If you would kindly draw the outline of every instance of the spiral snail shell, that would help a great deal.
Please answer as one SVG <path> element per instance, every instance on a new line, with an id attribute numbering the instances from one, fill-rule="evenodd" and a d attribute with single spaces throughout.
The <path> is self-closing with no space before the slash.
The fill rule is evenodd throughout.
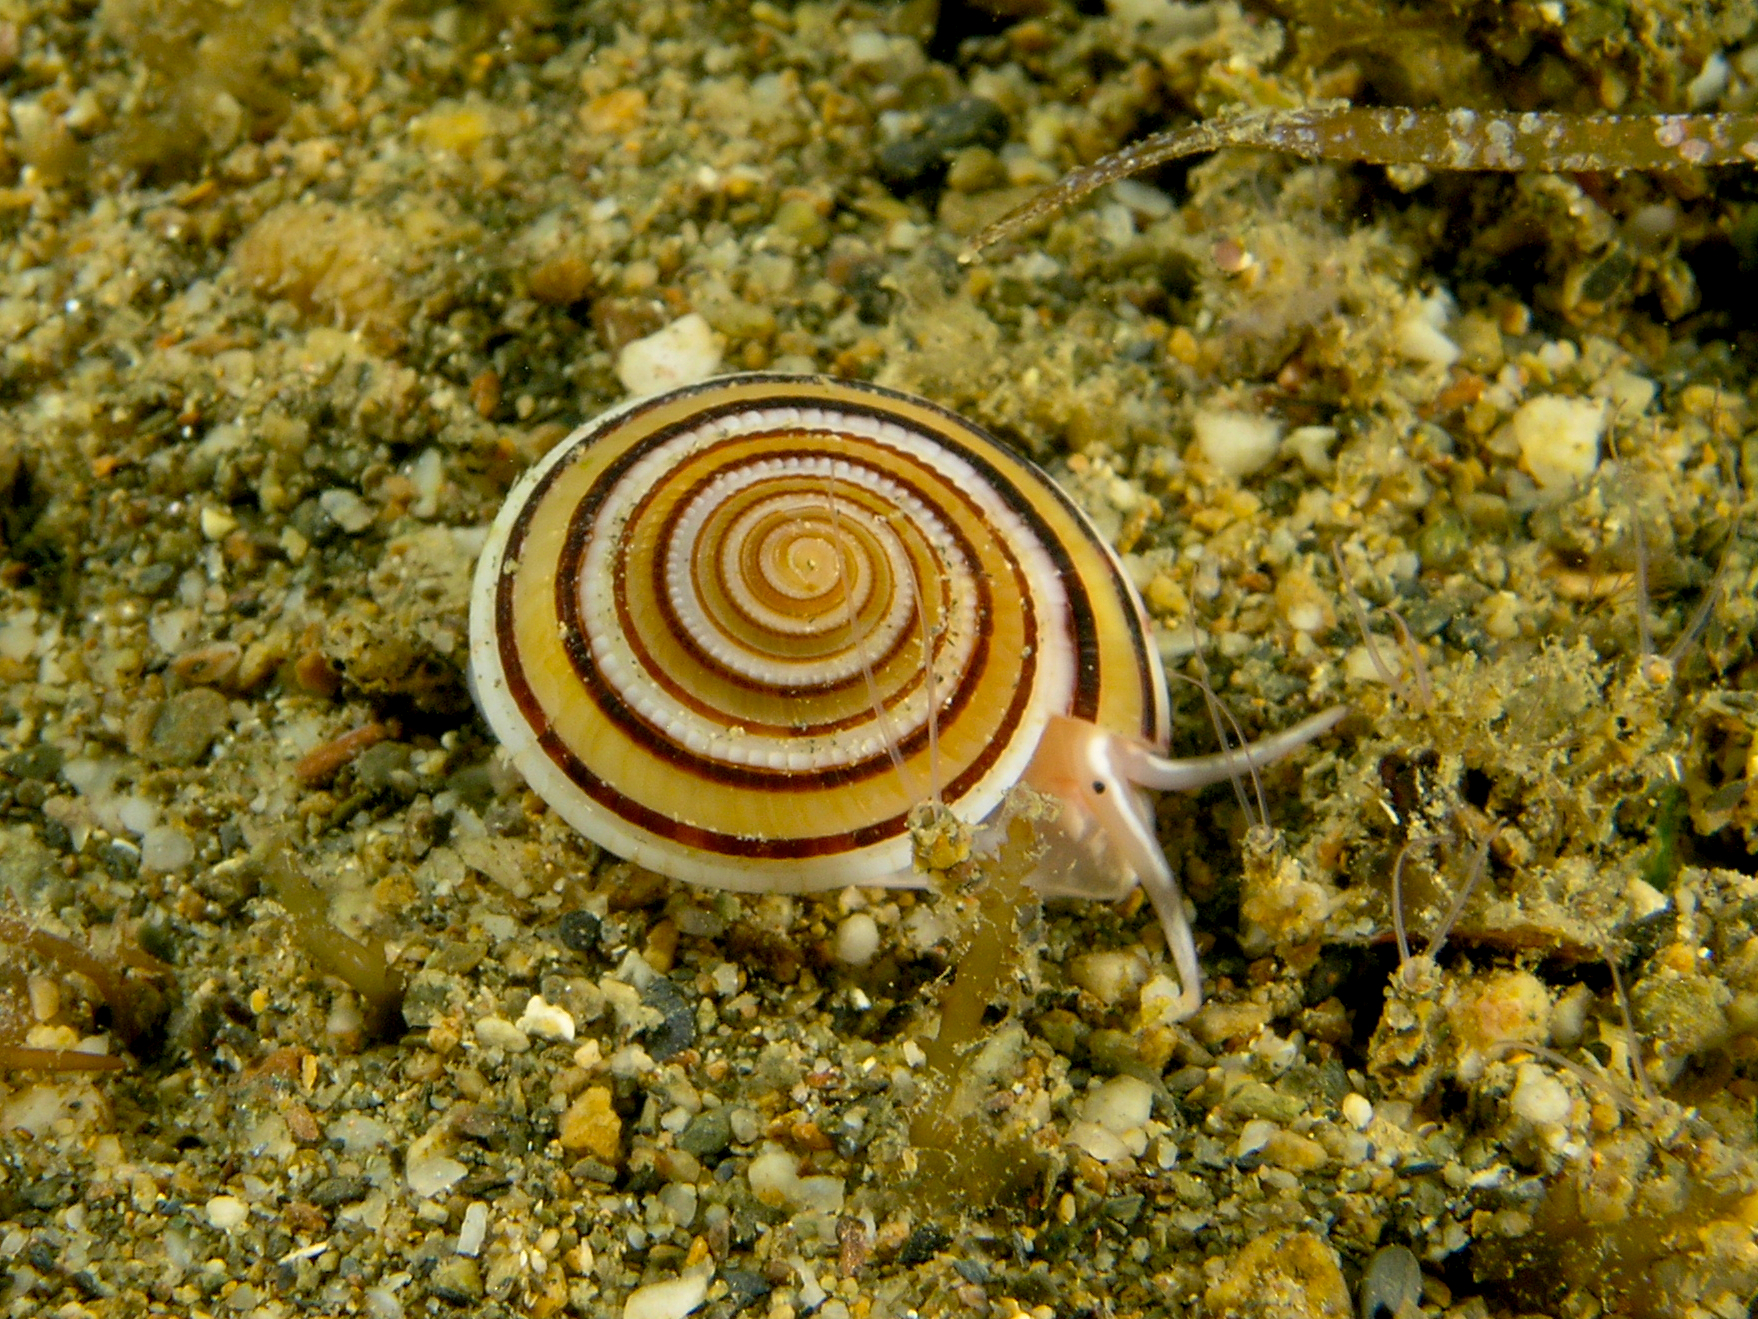
<path id="1" fill-rule="evenodd" d="M 870 385 L 807 376 L 728 376 L 623 404 L 573 432 L 518 481 L 490 530 L 476 573 L 471 606 L 471 675 L 478 706 L 528 782 L 567 822 L 611 851 L 677 879 L 749 891 L 802 891 L 858 884 L 913 885 L 910 811 L 932 795 L 964 822 L 980 822 L 1022 778 L 1064 799 L 1066 844 L 1037 881 L 1046 894 L 1117 897 L 1143 881 L 1164 922 L 1191 1007 L 1198 984 L 1194 946 L 1140 786 L 1192 786 L 1228 775 L 1224 760 L 1165 761 L 1169 711 L 1161 668 L 1141 603 L 1116 557 L 1069 498 L 1036 466 L 936 404 Z M 1231 760 L 1261 763 L 1319 731 L 1312 720 Z"/>

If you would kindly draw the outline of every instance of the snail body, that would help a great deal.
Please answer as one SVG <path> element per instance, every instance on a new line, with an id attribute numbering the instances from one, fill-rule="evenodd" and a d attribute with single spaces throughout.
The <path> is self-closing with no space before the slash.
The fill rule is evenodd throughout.
<path id="1" fill-rule="evenodd" d="M 1072 501 L 1035 465 L 936 404 L 869 385 L 810 376 L 727 376 L 621 405 L 575 431 L 519 479 L 490 531 L 476 571 L 471 607 L 470 677 L 482 713 L 531 787 L 575 828 L 610 851 L 676 879 L 748 891 L 804 891 L 858 884 L 920 886 L 909 837 L 911 809 L 932 798 L 965 824 L 980 823 L 1022 779 L 1064 802 L 1062 837 L 1037 885 L 1047 896 L 1119 897 L 1143 882 L 1164 923 L 1191 1008 L 1198 1001 L 1196 955 L 1174 878 L 1154 838 L 1148 787 L 1195 786 L 1268 759 L 1317 734 L 1314 721 L 1226 760 L 1166 761 L 1169 714 L 1164 679 L 1142 605 L 1115 555 Z"/>

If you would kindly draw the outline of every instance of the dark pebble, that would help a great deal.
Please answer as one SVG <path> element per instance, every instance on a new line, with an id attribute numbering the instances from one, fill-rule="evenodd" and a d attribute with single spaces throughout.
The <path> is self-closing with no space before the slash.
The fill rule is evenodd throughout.
<path id="1" fill-rule="evenodd" d="M 370 746 L 358 756 L 354 763 L 355 781 L 361 789 L 371 792 L 386 792 L 406 798 L 413 797 L 419 785 L 410 767 L 413 748 L 406 743 L 386 741 Z"/>
<path id="2" fill-rule="evenodd" d="M 663 1021 L 643 1034 L 643 1046 L 656 1062 L 665 1062 L 693 1046 L 696 1038 L 696 1015 L 694 1006 L 671 980 L 657 976 L 642 993 L 642 1002 L 662 1013 Z"/>
<path id="3" fill-rule="evenodd" d="M 1140 1216 L 1145 1204 L 1145 1198 L 1138 1193 L 1109 1198 L 1103 1205 L 1103 1211 L 1107 1217 L 1121 1224 L 1131 1224 Z"/>
<path id="4" fill-rule="evenodd" d="M 136 578 L 136 589 L 142 596 L 157 597 L 167 590 L 177 577 L 178 571 L 175 565 L 164 562 L 158 562 L 147 565 Z"/>
<path id="5" fill-rule="evenodd" d="M 739 1313 L 770 1294 L 772 1287 L 761 1274 L 749 1270 L 729 1268 L 721 1271 L 720 1278 L 727 1286 L 728 1294 L 719 1301 L 719 1313 L 728 1316 Z"/>
<path id="6" fill-rule="evenodd" d="M 1363 1274 L 1360 1287 L 1360 1312 L 1364 1319 L 1394 1319 L 1400 1315 L 1418 1313 L 1423 1287 L 1423 1276 L 1419 1260 L 1409 1248 L 1402 1245 L 1388 1245 L 1376 1251 Z"/>
<path id="7" fill-rule="evenodd" d="M 711 1159 L 723 1153 L 731 1145 L 730 1111 L 724 1107 L 705 1109 L 694 1116 L 677 1138 L 678 1146 L 699 1159 Z"/>
<path id="8" fill-rule="evenodd" d="M 193 887 L 229 914 L 234 913 L 248 900 L 258 893 L 262 868 L 253 861 L 246 859 L 221 867 L 209 867 L 200 869 L 193 881 Z"/>
<path id="9" fill-rule="evenodd" d="M 954 1259 L 951 1266 L 966 1282 L 977 1285 L 985 1285 L 990 1279 L 989 1269 L 979 1260 Z"/>
<path id="10" fill-rule="evenodd" d="M 571 951 L 582 954 L 594 953 L 599 947 L 602 925 L 600 918 L 591 912 L 582 909 L 565 913 L 558 922 L 558 936 L 563 945 Z"/>
<path id="11" fill-rule="evenodd" d="M 367 1196 L 371 1188 L 369 1180 L 362 1176 L 331 1176 L 317 1183 L 309 1195 L 310 1202 L 322 1208 L 332 1208 L 361 1201 Z"/>
<path id="12" fill-rule="evenodd" d="M 42 827 L 43 842 L 55 851 L 68 852 L 73 850 L 71 833 L 61 822 L 53 820 L 45 820 Z"/>
<path id="13" fill-rule="evenodd" d="M 336 538 L 341 530 L 334 520 L 322 507 L 317 498 L 309 498 L 295 508 L 289 519 L 294 528 L 313 546 L 323 546 Z"/>
<path id="14" fill-rule="evenodd" d="M 929 181 L 931 175 L 938 173 L 953 153 L 973 145 L 999 146 L 1008 136 L 1008 117 L 997 103 L 982 97 L 964 97 L 927 112 L 921 129 L 911 136 L 889 144 L 879 151 L 875 164 L 881 179 L 893 188 L 906 188 Z"/>
<path id="15" fill-rule="evenodd" d="M 98 859 L 106 872 L 115 880 L 124 882 L 134 879 L 138 874 L 140 862 L 140 851 L 131 844 L 118 840 L 110 843 L 99 852 Z"/>
<path id="16" fill-rule="evenodd" d="M 31 1208 L 43 1211 L 49 1211 L 61 1208 L 79 1198 L 80 1190 L 70 1176 L 40 1178 L 27 1183 L 18 1194 Z"/>
<path id="17" fill-rule="evenodd" d="M 39 744 L 0 758 L 0 770 L 19 778 L 34 780 L 52 780 L 59 774 L 65 759 L 63 751 L 54 745 Z"/>
<path id="18" fill-rule="evenodd" d="M 584 1158 L 572 1165 L 569 1170 L 570 1176 L 577 1181 L 584 1181 L 608 1186 L 614 1184 L 617 1178 L 616 1169 L 596 1159 Z"/>
<path id="19" fill-rule="evenodd" d="M 906 1266 L 922 1264 L 932 1260 L 936 1254 L 950 1244 L 951 1237 L 945 1229 L 933 1222 L 926 1222 L 917 1226 L 906 1241 L 897 1256 L 898 1263 Z"/>
<path id="20" fill-rule="evenodd" d="M 461 1135 L 499 1152 L 524 1153 L 530 1146 L 530 1135 L 527 1124 L 508 1114 L 488 1108 L 474 1107 L 460 1115 L 454 1122 L 454 1129 Z"/>

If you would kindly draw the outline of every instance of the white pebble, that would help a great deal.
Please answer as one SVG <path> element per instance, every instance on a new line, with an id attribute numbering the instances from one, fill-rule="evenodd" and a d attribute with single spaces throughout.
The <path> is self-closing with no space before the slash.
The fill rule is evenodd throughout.
<path id="1" fill-rule="evenodd" d="M 1279 1129 L 1274 1122 L 1262 1119 L 1256 1119 L 1247 1122 L 1242 1128 L 1235 1147 L 1235 1157 L 1241 1158 L 1262 1150 Z"/>
<path id="2" fill-rule="evenodd" d="M 694 1219 L 698 1208 L 699 1195 L 695 1186 L 687 1183 L 670 1183 L 657 1192 L 657 1199 L 671 1217 L 674 1225 L 681 1228 L 688 1228 Z"/>
<path id="3" fill-rule="evenodd" d="M 1567 1120 L 1572 1107 L 1572 1099 L 1566 1087 L 1536 1064 L 1526 1063 L 1519 1067 L 1514 1088 L 1509 1101 L 1513 1113 L 1537 1126 L 1554 1126 Z"/>
<path id="4" fill-rule="evenodd" d="M 1652 404 L 1658 392 L 1656 384 L 1647 378 L 1628 371 L 1616 370 L 1609 373 L 1594 384 L 1591 393 L 1596 397 L 1608 399 L 1616 417 L 1626 421 L 1643 415 Z"/>
<path id="5" fill-rule="evenodd" d="M 1176 981 L 1166 975 L 1157 973 L 1143 985 L 1140 995 L 1140 1016 L 1143 1025 L 1172 1026 L 1189 1015 L 1181 987 Z"/>
<path id="6" fill-rule="evenodd" d="M 1085 954 L 1075 959 L 1070 969 L 1070 975 L 1077 985 L 1091 993 L 1107 1006 L 1114 1006 L 1141 988 L 1147 982 L 1149 966 L 1140 950 L 1115 950 Z"/>
<path id="7" fill-rule="evenodd" d="M 467 1208 L 460 1227 L 456 1245 L 456 1254 L 474 1257 L 479 1254 L 484 1243 L 488 1224 L 488 1212 L 486 1204 L 480 1201 L 472 1201 Z"/>
<path id="8" fill-rule="evenodd" d="M 1461 350 L 1443 331 L 1452 311 L 1451 299 L 1443 293 L 1426 298 L 1400 320 L 1396 328 L 1396 341 L 1399 352 L 1408 359 L 1440 367 L 1449 366 L 1460 357 Z"/>
<path id="9" fill-rule="evenodd" d="M 230 1231 L 242 1225 L 248 1217 L 248 1205 L 240 1198 L 229 1195 L 219 1195 L 207 1200 L 205 1207 L 206 1216 L 213 1227 L 223 1231 Z"/>
<path id="10" fill-rule="evenodd" d="M 730 1125 L 733 1139 L 740 1144 L 748 1144 L 755 1140 L 761 1126 L 759 1116 L 751 1109 L 740 1107 L 734 1109 L 730 1116 Z"/>
<path id="11" fill-rule="evenodd" d="M 1093 1122 L 1087 1121 L 1078 1121 L 1070 1124 L 1066 1141 L 1103 1163 L 1115 1162 L 1131 1154 L 1131 1148 L 1120 1136 Z"/>
<path id="12" fill-rule="evenodd" d="M 409 1147 L 405 1159 L 405 1177 L 412 1191 L 419 1197 L 428 1198 L 444 1192 L 466 1175 L 468 1170 L 463 1164 L 446 1156 L 442 1151 L 439 1134 L 430 1133 L 417 1138 Z"/>
<path id="13" fill-rule="evenodd" d="M 1315 475 L 1328 475 L 1334 464 L 1329 455 L 1329 448 L 1337 440 L 1339 433 L 1335 426 L 1309 425 L 1296 428 L 1283 441 L 1282 448 L 1297 457 L 1307 471 Z"/>
<path id="14" fill-rule="evenodd" d="M 843 1179 L 826 1176 L 799 1177 L 794 1155 L 771 1141 L 747 1168 L 747 1180 L 756 1199 L 770 1207 L 825 1212 L 841 1212 L 844 1195 Z"/>
<path id="15" fill-rule="evenodd" d="M 1512 434 L 1519 448 L 1525 468 L 1541 489 L 1562 491 L 1591 475 L 1598 465 L 1600 440 L 1606 424 L 1607 405 L 1600 401 L 1541 394 L 1523 403 L 1510 422 Z"/>
<path id="16" fill-rule="evenodd" d="M 618 356 L 616 370 L 619 380 L 632 395 L 642 396 L 694 383 L 712 376 L 720 368 L 722 348 L 718 337 L 700 313 L 689 313 L 649 336 L 626 344 Z"/>
<path id="17" fill-rule="evenodd" d="M 1341 1101 L 1341 1113 L 1345 1120 L 1358 1130 L 1364 1130 L 1371 1124 L 1374 1115 L 1373 1106 L 1365 1097 L 1357 1093 L 1351 1092 Z"/>
<path id="18" fill-rule="evenodd" d="M 1731 68 L 1728 60 L 1721 52 L 1715 51 L 1706 56 L 1698 74 L 1690 81 L 1685 90 L 1690 109 L 1702 110 L 1715 104 L 1727 90 L 1731 80 Z"/>
<path id="19" fill-rule="evenodd" d="M 1632 876 L 1625 887 L 1625 896 L 1627 907 L 1627 919 L 1632 923 L 1640 922 L 1666 909 L 1671 902 L 1667 896 L 1638 876 Z"/>
<path id="20" fill-rule="evenodd" d="M 118 799 L 116 805 L 117 818 L 125 829 L 137 836 L 144 835 L 158 823 L 159 815 L 158 807 L 149 800 L 135 796 L 126 796 Z"/>
<path id="21" fill-rule="evenodd" d="M 499 1016 L 487 1016 L 476 1021 L 476 1034 L 479 1044 L 485 1047 L 497 1047 L 511 1053 L 523 1052 L 530 1047 L 529 1038 L 521 1028 Z"/>
<path id="22" fill-rule="evenodd" d="M 354 491 L 343 488 L 332 488 L 321 492 L 318 498 L 319 506 L 343 532 L 353 535 L 363 531 L 372 524 L 374 517 L 371 507 Z"/>
<path id="23" fill-rule="evenodd" d="M 1198 446 L 1207 460 L 1224 473 L 1235 478 L 1247 476 L 1267 466 L 1277 454 L 1281 436 L 1280 427 L 1274 420 L 1256 415 L 1231 411 L 1201 411 L 1193 418 L 1193 426 Z"/>
<path id="24" fill-rule="evenodd" d="M 1083 1106 L 1083 1117 L 1120 1136 L 1141 1127 L 1148 1121 L 1152 1111 L 1153 1091 L 1146 1082 L 1135 1076 L 1119 1075 L 1090 1090 Z"/>
<path id="25" fill-rule="evenodd" d="M 170 873 L 182 870 L 192 862 L 195 856 L 194 843 L 180 830 L 170 825 L 148 829 L 141 841 L 140 867 L 144 873 Z"/>
<path id="26" fill-rule="evenodd" d="M 682 1319 L 700 1307 L 706 1299 L 709 1281 L 706 1273 L 673 1279 L 640 1287 L 629 1294 L 623 1309 L 623 1319 Z"/>
<path id="27" fill-rule="evenodd" d="M 573 1041 L 576 1033 L 575 1021 L 565 1009 L 550 1004 L 540 995 L 533 995 L 515 1025 L 519 1031 L 545 1039 L 561 1041 Z"/>
<path id="28" fill-rule="evenodd" d="M 873 917 L 864 912 L 855 912 L 844 918 L 837 926 L 832 956 L 839 962 L 856 967 L 865 966 L 874 958 L 879 946 L 879 930 Z"/>

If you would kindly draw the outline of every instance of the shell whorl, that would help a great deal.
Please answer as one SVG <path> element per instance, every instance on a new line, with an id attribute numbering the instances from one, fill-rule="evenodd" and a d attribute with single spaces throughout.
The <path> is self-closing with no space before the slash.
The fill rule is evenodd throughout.
<path id="1" fill-rule="evenodd" d="M 491 530 L 477 569 L 471 608 L 471 681 L 486 719 L 532 787 L 575 828 L 610 850 L 675 878 L 739 889 L 792 891 L 897 880 L 909 870 L 908 812 L 935 791 L 960 819 L 982 819 L 1021 776 L 1051 715 L 1069 714 L 1163 747 L 1168 723 L 1163 683 L 1140 604 L 1115 557 L 1082 514 L 1041 470 L 959 417 L 924 401 L 871 386 L 817 377 L 729 376 L 623 405 L 575 431 L 518 481 Z"/>

